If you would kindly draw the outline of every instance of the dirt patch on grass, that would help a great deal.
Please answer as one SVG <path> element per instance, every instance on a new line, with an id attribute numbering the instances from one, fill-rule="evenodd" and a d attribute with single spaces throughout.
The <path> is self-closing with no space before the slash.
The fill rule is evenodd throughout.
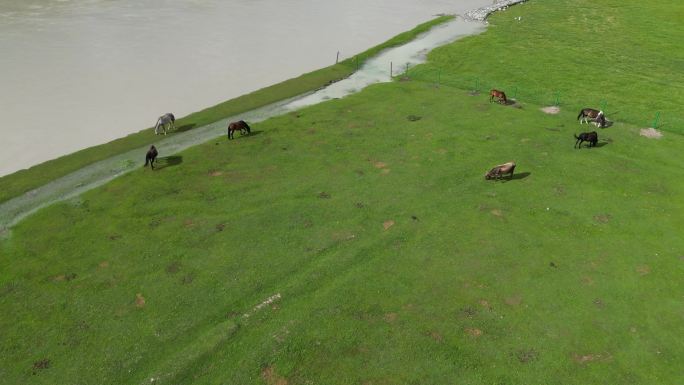
<path id="1" fill-rule="evenodd" d="M 519 295 L 515 295 L 510 297 L 509 297 L 504 300 L 507 305 L 512 306 L 519 306 L 522 302 L 522 297 Z"/>
<path id="2" fill-rule="evenodd" d="M 516 352 L 516 356 L 520 363 L 527 363 L 532 361 L 536 359 L 538 355 L 538 353 L 533 349 L 521 349 Z"/>
<path id="3" fill-rule="evenodd" d="M 612 355 L 606 353 L 602 354 L 580 354 L 574 353 L 572 359 L 577 363 L 582 364 L 586 364 L 592 362 L 608 362 L 612 360 Z"/>
<path id="4" fill-rule="evenodd" d="M 381 174 L 385 175 L 390 173 L 391 170 L 386 168 L 381 170 Z"/>
<path id="5" fill-rule="evenodd" d="M 481 299 L 479 302 L 480 305 L 484 308 L 488 310 L 491 310 L 491 306 L 489 302 L 487 300 Z"/>
<path id="6" fill-rule="evenodd" d="M 549 106 L 541 108 L 541 111 L 547 114 L 557 114 L 560 112 L 560 108 L 557 106 Z"/>
<path id="7" fill-rule="evenodd" d="M 393 226 L 394 226 L 395 222 L 392 220 L 388 220 L 384 222 L 383 225 L 384 230 L 387 230 Z"/>
<path id="8" fill-rule="evenodd" d="M 186 285 L 191 284 L 194 280 L 194 276 L 191 274 L 186 274 L 181 280 L 181 284 Z"/>
<path id="9" fill-rule="evenodd" d="M 120 239 L 122 236 L 118 234 L 113 234 L 108 236 L 108 239 L 114 241 Z"/>
<path id="10" fill-rule="evenodd" d="M 483 334 L 482 330 L 481 330 L 477 328 L 466 328 L 465 331 L 468 335 L 475 337 L 479 337 Z"/>
<path id="11" fill-rule="evenodd" d="M 215 228 L 217 232 L 220 232 L 224 230 L 226 225 L 224 223 L 220 223 L 216 225 Z"/>
<path id="12" fill-rule="evenodd" d="M 594 279 L 588 276 L 583 276 L 581 280 L 583 285 L 588 286 L 592 286 L 594 283 L 595 282 Z"/>
<path id="13" fill-rule="evenodd" d="M 430 331 L 432 332 L 429 332 L 430 337 L 438 343 L 442 343 L 444 339 L 444 338 L 439 332 L 435 331 Z"/>
<path id="14" fill-rule="evenodd" d="M 644 128 L 639 131 L 640 136 L 643 136 L 648 138 L 659 139 L 663 136 L 662 132 L 654 128 Z"/>
<path id="15" fill-rule="evenodd" d="M 384 320 L 389 323 L 393 323 L 397 320 L 398 316 L 397 313 L 391 312 L 384 314 Z"/>
<path id="16" fill-rule="evenodd" d="M 494 209 L 490 211 L 491 214 L 497 217 L 503 217 L 503 214 L 501 210 L 497 209 Z"/>
<path id="17" fill-rule="evenodd" d="M 173 274 L 177 273 L 180 270 L 181 266 L 180 262 L 174 261 L 166 267 L 165 271 L 169 274 Z"/>
<path id="18" fill-rule="evenodd" d="M 598 214 L 600 215 L 595 215 L 593 218 L 597 223 L 604 224 L 608 223 L 611 219 L 613 217 L 609 214 Z"/>
<path id="19" fill-rule="evenodd" d="M 374 163 L 373 165 L 375 168 L 382 169 L 388 166 L 387 165 L 387 164 L 383 162 L 379 161 L 375 162 Z"/>
<path id="20" fill-rule="evenodd" d="M 35 376 L 37 370 L 44 370 L 49 368 L 50 366 L 50 360 L 46 358 L 44 358 L 40 360 L 33 363 L 33 373 Z"/>
<path id="21" fill-rule="evenodd" d="M 196 225 L 195 221 L 191 219 L 188 219 L 183 222 L 184 227 L 189 228 L 194 227 Z"/>
<path id="22" fill-rule="evenodd" d="M 68 274 L 62 274 L 58 275 L 53 278 L 53 281 L 58 282 L 69 281 L 73 280 L 77 278 L 77 274 L 75 273 L 70 273 Z"/>
<path id="23" fill-rule="evenodd" d="M 641 265 L 636 268 L 636 272 L 643 276 L 644 276 L 650 273 L 651 272 L 651 268 L 647 265 Z"/>
<path id="24" fill-rule="evenodd" d="M 110 265 L 108 261 L 103 261 L 98 264 L 98 267 L 104 269 L 104 268 L 108 268 Z"/>
<path id="25" fill-rule="evenodd" d="M 223 175 L 223 171 L 213 170 L 209 172 L 209 175 L 213 177 L 217 177 Z"/>
<path id="26" fill-rule="evenodd" d="M 146 301 L 142 294 L 137 292 L 135 302 L 135 306 L 139 308 L 143 308 L 145 306 L 146 302 Z"/>
<path id="27" fill-rule="evenodd" d="M 275 371 L 275 370 L 272 366 L 268 366 L 263 368 L 261 372 L 261 378 L 265 381 L 267 385 L 287 385 L 288 381 L 283 377 L 279 376 Z"/>
<path id="28" fill-rule="evenodd" d="M 329 193 L 325 192 L 320 192 L 318 195 L 319 198 L 322 199 L 330 199 L 331 197 L 331 195 Z"/>

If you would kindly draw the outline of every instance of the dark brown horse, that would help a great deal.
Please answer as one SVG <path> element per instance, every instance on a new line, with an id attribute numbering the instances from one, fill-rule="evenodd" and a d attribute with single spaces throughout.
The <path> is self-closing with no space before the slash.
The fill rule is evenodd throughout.
<path id="1" fill-rule="evenodd" d="M 505 93 L 502 91 L 494 89 L 493 89 L 491 90 L 490 91 L 490 102 L 491 102 L 496 98 L 499 103 L 507 104 L 507 99 Z"/>
<path id="2" fill-rule="evenodd" d="M 603 128 L 606 124 L 606 120 L 603 111 L 598 110 L 590 108 L 585 108 L 580 111 L 577 118 L 581 124 L 585 122 L 588 123 L 591 121 L 595 123 L 598 127 Z"/>
<path id="3" fill-rule="evenodd" d="M 158 152 L 154 145 L 152 145 L 146 154 L 144 167 L 146 167 L 149 163 L 152 169 L 154 169 L 154 163 L 158 155 Z"/>
<path id="4" fill-rule="evenodd" d="M 243 135 L 251 133 L 251 131 L 250 127 L 245 121 L 241 120 L 240 121 L 234 122 L 229 123 L 228 128 L 228 139 L 233 139 L 234 137 L 234 132 L 238 130 L 240 131 L 241 135 Z"/>
<path id="5" fill-rule="evenodd" d="M 598 136 L 597 132 L 593 131 L 594 132 L 588 132 L 579 134 L 579 136 L 575 135 L 574 136 L 576 139 L 575 148 L 581 148 L 581 144 L 585 141 L 589 142 L 589 147 L 595 147 L 597 144 L 598 140 Z"/>

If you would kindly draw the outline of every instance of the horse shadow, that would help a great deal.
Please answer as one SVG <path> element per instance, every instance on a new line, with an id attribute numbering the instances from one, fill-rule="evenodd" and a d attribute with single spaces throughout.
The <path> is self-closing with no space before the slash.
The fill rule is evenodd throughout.
<path id="1" fill-rule="evenodd" d="M 603 142 L 599 142 L 594 146 L 593 147 L 601 148 L 602 147 L 609 144 L 609 142 L 607 141 L 601 141 Z"/>
<path id="2" fill-rule="evenodd" d="M 169 156 L 157 158 L 156 163 L 155 161 L 156 167 L 156 169 L 163 169 L 163 168 L 176 166 L 182 163 L 183 163 L 183 158 L 184 157 L 175 155 L 173 156 Z"/>
<path id="3" fill-rule="evenodd" d="M 177 128 L 176 131 L 179 132 L 184 132 L 192 129 L 197 126 L 196 125 L 195 123 L 190 123 L 192 124 L 186 124 Z"/>
<path id="4" fill-rule="evenodd" d="M 506 101 L 501 103 L 502 104 L 508 106 L 513 106 L 517 104 L 517 100 L 515 99 L 507 99 Z"/>
<path id="5" fill-rule="evenodd" d="M 509 180 L 519 180 L 527 178 L 527 177 L 532 174 L 529 172 L 525 172 L 521 173 L 518 173 L 513 175 Z"/>
<path id="6" fill-rule="evenodd" d="M 243 134 L 236 135 L 234 139 L 230 139 L 232 140 L 236 140 L 245 138 L 253 136 L 259 135 L 264 132 L 261 130 L 253 130 L 249 134 L 241 135 Z"/>
<path id="7" fill-rule="evenodd" d="M 604 124 L 601 128 L 607 128 L 613 126 L 614 122 L 609 120 L 606 120 Z"/>

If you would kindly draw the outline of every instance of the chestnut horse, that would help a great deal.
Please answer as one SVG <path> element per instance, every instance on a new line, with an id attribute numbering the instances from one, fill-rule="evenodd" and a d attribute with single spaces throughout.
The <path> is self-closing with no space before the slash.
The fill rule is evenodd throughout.
<path id="1" fill-rule="evenodd" d="M 494 89 L 490 90 L 490 101 L 491 103 L 495 97 L 499 103 L 507 104 L 507 99 L 505 93 L 502 91 Z"/>
<path id="2" fill-rule="evenodd" d="M 241 135 L 247 134 L 251 133 L 251 130 L 249 126 L 245 121 L 241 120 L 240 121 L 234 122 L 229 123 L 228 128 L 228 139 L 234 139 L 234 132 L 238 130 L 240 131 Z"/>

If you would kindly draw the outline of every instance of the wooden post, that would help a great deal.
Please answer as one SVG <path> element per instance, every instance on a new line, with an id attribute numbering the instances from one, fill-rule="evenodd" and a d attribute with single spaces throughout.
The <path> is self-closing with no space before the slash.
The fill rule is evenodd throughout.
<path id="1" fill-rule="evenodd" d="M 394 63 L 390 62 L 390 79 L 392 78 L 393 74 L 393 64 Z"/>
<path id="2" fill-rule="evenodd" d="M 335 64 L 338 64 L 339 60 L 339 53 L 341 52 L 337 51 L 336 62 Z"/>
<path id="3" fill-rule="evenodd" d="M 405 76 L 408 76 L 409 63 L 407 61 L 406 65 Z"/>

